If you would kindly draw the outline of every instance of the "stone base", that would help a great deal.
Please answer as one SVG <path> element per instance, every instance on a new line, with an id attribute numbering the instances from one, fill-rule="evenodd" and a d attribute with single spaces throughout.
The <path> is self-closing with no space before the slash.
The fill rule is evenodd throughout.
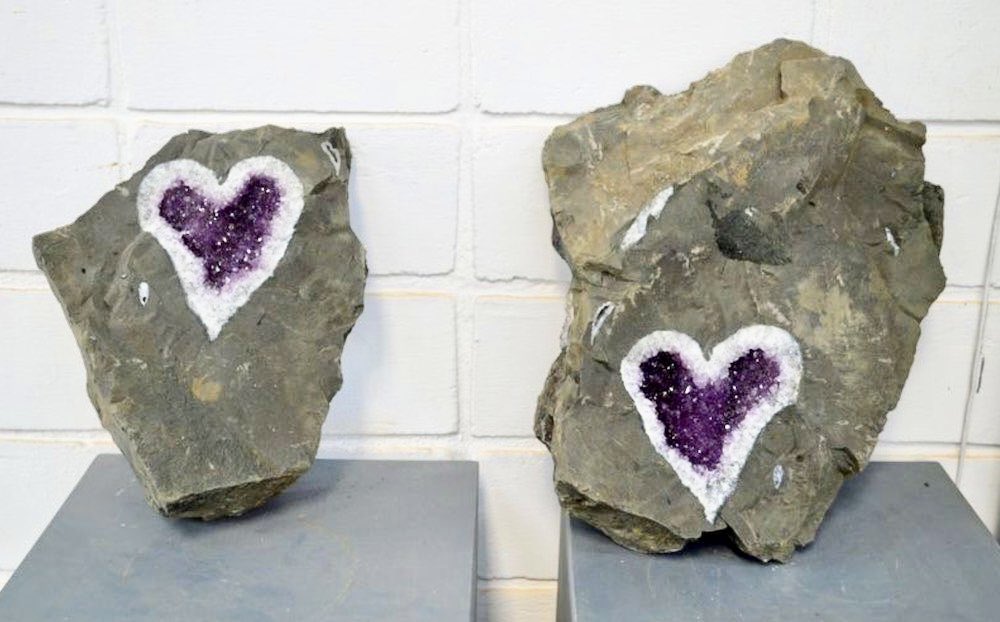
<path id="1" fill-rule="evenodd" d="M 705 621 L 842 620 L 889 621 L 992 620 L 1000 610 L 1000 548 L 938 463 L 873 463 L 862 473 L 845 484 L 813 544 L 798 553 L 789 564 L 764 564 L 736 553 L 728 543 L 709 537 L 671 555 L 647 555 L 624 549 L 581 521 L 563 517 L 557 620 L 564 622 L 696 620 Z"/>
<path id="2" fill-rule="evenodd" d="M 345 620 L 469 621 L 475 618 L 476 572 L 477 464 L 469 462 L 403 462 L 321 460 L 281 496 L 240 518 L 209 522 L 161 517 L 145 503 L 140 485 L 122 456 L 99 456 L 0 594 L 0 620 L 148 621 Z"/>

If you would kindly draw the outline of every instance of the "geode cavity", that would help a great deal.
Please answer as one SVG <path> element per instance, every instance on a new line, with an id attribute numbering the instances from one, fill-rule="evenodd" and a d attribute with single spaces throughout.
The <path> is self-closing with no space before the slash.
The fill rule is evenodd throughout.
<path id="1" fill-rule="evenodd" d="M 565 340 L 538 403 L 535 432 L 554 454 L 556 489 L 564 507 L 627 547 L 648 552 L 675 552 L 708 531 L 728 530 L 739 547 L 759 559 L 789 559 L 795 548 L 811 541 L 844 480 L 864 468 L 907 377 L 924 315 L 945 284 L 939 257 L 943 203 L 941 188 L 924 181 L 924 125 L 899 121 L 883 107 L 849 63 L 797 42 L 781 40 L 743 54 L 678 95 L 662 95 L 650 86 L 630 89 L 621 103 L 590 113 L 552 131 L 543 152 L 557 250 L 572 269 Z"/>
<path id="2" fill-rule="evenodd" d="M 132 465 L 154 507 L 166 515 L 211 518 L 243 513 L 283 490 L 312 465 L 330 400 L 341 385 L 340 358 L 345 339 L 361 311 L 366 273 L 364 250 L 349 226 L 347 197 L 350 151 L 343 130 L 332 129 L 316 134 L 272 127 L 216 135 L 194 131 L 174 137 L 137 174 L 111 191 L 74 223 L 34 238 L 34 254 L 62 305 L 82 351 L 88 375 L 88 391 L 103 424 Z"/>
<path id="3" fill-rule="evenodd" d="M 640 387 L 642 395 L 654 404 L 657 418 L 664 427 L 665 443 L 680 452 L 692 465 L 711 471 L 719 466 L 725 441 L 743 422 L 747 413 L 753 406 L 773 393 L 779 374 L 778 364 L 759 349 L 753 349 L 728 365 L 725 377 L 700 385 L 694 378 L 686 362 L 674 352 L 662 351 L 644 361 L 641 365 L 642 379 Z"/>

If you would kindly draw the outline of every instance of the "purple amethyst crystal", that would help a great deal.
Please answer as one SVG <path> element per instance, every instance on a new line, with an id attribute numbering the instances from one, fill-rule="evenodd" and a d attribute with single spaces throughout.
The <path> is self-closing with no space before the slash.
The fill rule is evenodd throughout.
<path id="1" fill-rule="evenodd" d="M 664 425 L 666 442 L 689 460 L 694 466 L 709 470 L 718 466 L 726 439 L 741 423 L 748 412 L 762 400 L 771 395 L 777 387 L 780 371 L 779 363 L 759 349 L 751 349 L 731 363 L 725 376 L 704 386 L 698 386 L 693 379 L 692 373 L 678 354 L 668 351 L 662 351 L 640 363 L 642 394 L 654 404 L 658 418 Z"/>
<path id="2" fill-rule="evenodd" d="M 280 206 L 281 190 L 276 180 L 266 175 L 254 175 L 247 179 L 243 186 L 229 202 L 221 205 L 180 180 L 166 190 L 159 204 L 159 214 L 172 228 L 181 233 L 182 242 L 204 264 L 204 284 L 220 291 L 228 282 L 257 267 L 262 248 L 271 231 L 271 223 Z"/>

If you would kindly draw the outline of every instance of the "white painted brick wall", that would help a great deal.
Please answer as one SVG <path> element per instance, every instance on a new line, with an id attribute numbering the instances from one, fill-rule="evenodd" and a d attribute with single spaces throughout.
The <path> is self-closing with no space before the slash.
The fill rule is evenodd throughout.
<path id="1" fill-rule="evenodd" d="M 962 420 L 961 416 L 969 390 L 970 372 L 973 364 L 979 305 L 972 291 L 969 296 L 964 292 L 953 293 L 949 291 L 933 304 L 921 326 L 922 334 L 917 346 L 914 363 L 896 409 L 889 414 L 887 424 L 880 438 L 887 441 L 958 442 L 961 437 Z"/>
<path id="2" fill-rule="evenodd" d="M 569 269 L 551 246 L 552 221 L 547 208 L 547 190 L 540 162 L 542 146 L 555 123 L 547 123 L 537 127 L 486 128 L 477 139 L 473 166 L 474 172 L 475 263 L 477 276 L 484 279 L 499 280 L 521 278 L 568 281 L 570 277 Z"/>
<path id="3" fill-rule="evenodd" d="M 556 610 L 555 603 L 557 588 L 552 581 L 505 580 L 484 582 L 479 591 L 477 622 L 504 622 L 547 621 L 555 620 Z"/>
<path id="4" fill-rule="evenodd" d="M 473 459 L 481 461 L 480 621 L 540 621 L 553 619 L 559 511 L 551 486 L 551 461 L 530 433 L 536 397 L 556 350 L 569 271 L 550 246 L 551 225 L 539 151 L 550 129 L 582 111 L 616 102 L 630 84 L 649 83 L 666 92 L 680 90 L 739 51 L 780 36 L 798 37 L 852 59 L 879 96 L 898 114 L 928 122 L 927 176 L 947 190 L 944 262 L 950 285 L 925 322 L 913 372 L 873 458 L 881 460 L 934 460 L 946 467 L 990 529 L 1000 530 L 1000 289 L 984 297 L 984 282 L 1000 283 L 1000 251 L 990 277 L 987 267 L 1000 171 L 1000 4 L 989 0 L 814 0 L 708 0 L 686 3 L 498 0 L 218 2 L 0 0 L 0 359 L 5 406 L 0 412 L 0 586 L 5 582 L 96 452 L 115 450 L 86 399 L 81 360 L 60 311 L 30 255 L 30 235 L 71 221 L 117 181 L 130 175 L 172 135 L 189 128 L 219 131 L 271 123 L 315 130 L 333 125 L 346 127 L 356 158 L 350 189 L 352 221 L 368 249 L 371 270 L 365 312 L 349 341 L 344 361 L 345 387 L 332 404 L 319 456 L 372 459 Z M 960 444 L 967 405 L 970 416 L 964 453 Z M 979 331 L 982 309 L 991 311 Z"/>
<path id="5" fill-rule="evenodd" d="M 249 2 L 238 0 L 164 2 L 145 0 L 120 3 L 121 62 L 130 105 L 139 109 L 172 110 L 307 110 L 440 112 L 455 108 L 459 94 L 459 32 L 456 28 L 458 4 L 455 0 L 432 0 L 416 3 L 405 0 L 382 0 L 378 2 L 323 2 L 319 0 L 291 0 L 283 2 Z"/>
<path id="6" fill-rule="evenodd" d="M 0 290 L 0 343 L 5 354 L 0 357 L 0 376 L 3 380 L 4 408 L 0 409 L 0 429 L 63 430 L 100 429 L 100 423 L 86 393 L 86 380 L 82 357 L 59 304 L 50 292 L 41 290 L 25 291 Z"/>
<path id="7" fill-rule="evenodd" d="M 108 121 L 25 121 L 0 119 L 0 168 L 4 190 L 0 196 L 0 206 L 4 219 L 0 232 L 0 269 L 35 270 L 30 243 L 33 234 L 71 222 L 111 188 L 118 178 L 119 153 L 116 126 Z"/>
<path id="8" fill-rule="evenodd" d="M 565 304 L 562 298 L 538 299 L 505 297 L 477 299 L 475 314 L 475 340 L 472 391 L 472 433 L 478 436 L 533 436 L 533 418 L 536 402 L 552 362 L 559 351 L 559 338 L 565 314 Z"/>
<path id="9" fill-rule="evenodd" d="M 903 117 L 921 119 L 1000 120 L 1000 48 L 994 35 L 1000 23 L 1000 3 L 987 0 L 879 0 L 818 0 L 814 36 L 816 45 L 853 61 L 866 82 L 891 110 Z"/>
<path id="10" fill-rule="evenodd" d="M 0 5 L 0 39 L 3 49 L 0 59 L 0 102 L 23 104 L 54 104 L 75 105 L 107 102 L 109 94 L 109 73 L 106 22 L 103 0 L 74 0 L 70 2 L 27 0 L 1 0 Z"/>
<path id="11" fill-rule="evenodd" d="M 426 126 L 414 128 L 361 127 L 347 130 L 354 157 L 350 190 L 352 224 L 367 249 L 370 272 L 376 274 L 445 274 L 452 271 L 455 257 L 459 190 L 458 177 L 460 134 L 455 126 Z"/>
<path id="12" fill-rule="evenodd" d="M 930 132 L 924 149 L 926 160 L 926 178 L 944 188 L 947 214 L 942 260 L 949 285 L 975 286 L 984 282 L 991 230 L 989 226 L 1000 188 L 1000 135 L 974 136 L 948 135 L 946 127 L 940 134 L 936 131 Z"/>
<path id="13" fill-rule="evenodd" d="M 657 0 L 637 0 L 613 5 L 599 0 L 562 0 L 542 3 L 534 0 L 472 0 L 477 100 L 488 112 L 578 113 L 619 101 L 626 88 L 636 84 L 650 84 L 665 92 L 676 92 L 729 60 L 733 54 L 778 37 L 809 39 L 812 14 L 810 3 L 797 0 L 774 0 L 770 2 L 741 2 L 737 0 L 701 0 L 697 2 L 664 2 Z"/>
<path id="14" fill-rule="evenodd" d="M 990 306 L 983 342 L 983 357 L 978 361 L 979 367 L 975 369 L 971 378 L 972 390 L 975 392 L 969 438 L 978 443 L 993 445 L 1000 445 L 1000 294 L 995 291 L 994 301 Z"/>
<path id="15" fill-rule="evenodd" d="M 333 399 L 324 430 L 334 434 L 448 434 L 457 432 L 456 351 L 454 303 L 450 297 L 427 294 L 366 295 L 365 309 L 347 341 L 343 358 L 344 387 Z"/>
<path id="16" fill-rule="evenodd" d="M 506 578 L 553 579 L 557 577 L 559 531 L 559 506 L 552 490 L 551 475 L 552 461 L 545 449 L 522 450 L 499 448 L 475 452 L 474 456 L 480 463 L 480 486 L 479 573 L 481 578 Z"/>

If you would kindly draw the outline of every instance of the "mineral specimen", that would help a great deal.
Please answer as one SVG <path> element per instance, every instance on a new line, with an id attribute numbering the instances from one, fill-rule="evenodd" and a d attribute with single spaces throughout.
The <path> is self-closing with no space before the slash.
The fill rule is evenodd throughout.
<path id="1" fill-rule="evenodd" d="M 361 311 L 366 271 L 363 248 L 349 226 L 346 195 L 351 153 L 342 129 L 315 134 L 272 127 L 215 135 L 194 131 L 175 137 L 132 178 L 116 187 L 74 223 L 34 238 L 35 256 L 61 303 L 83 353 L 88 376 L 88 391 L 103 423 L 130 462 L 154 507 L 166 515 L 210 519 L 243 513 L 283 490 L 312 465 L 330 401 L 341 385 L 340 356 L 345 339 Z"/>
<path id="2" fill-rule="evenodd" d="M 738 547 L 761 560 L 788 560 L 795 548 L 811 541 L 844 480 L 865 467 L 887 416 L 897 401 L 912 362 L 921 320 L 945 283 L 938 255 L 942 238 L 943 191 L 923 179 L 924 126 L 896 120 L 871 93 L 850 63 L 797 42 L 780 40 L 741 55 L 678 95 L 663 96 L 651 87 L 633 87 L 620 104 L 595 111 L 553 131 L 542 153 L 554 224 L 554 244 L 573 272 L 563 344 L 539 401 L 535 432 L 554 454 L 556 490 L 564 507 L 627 547 L 647 552 L 673 552 L 708 531 L 729 530 Z"/>

